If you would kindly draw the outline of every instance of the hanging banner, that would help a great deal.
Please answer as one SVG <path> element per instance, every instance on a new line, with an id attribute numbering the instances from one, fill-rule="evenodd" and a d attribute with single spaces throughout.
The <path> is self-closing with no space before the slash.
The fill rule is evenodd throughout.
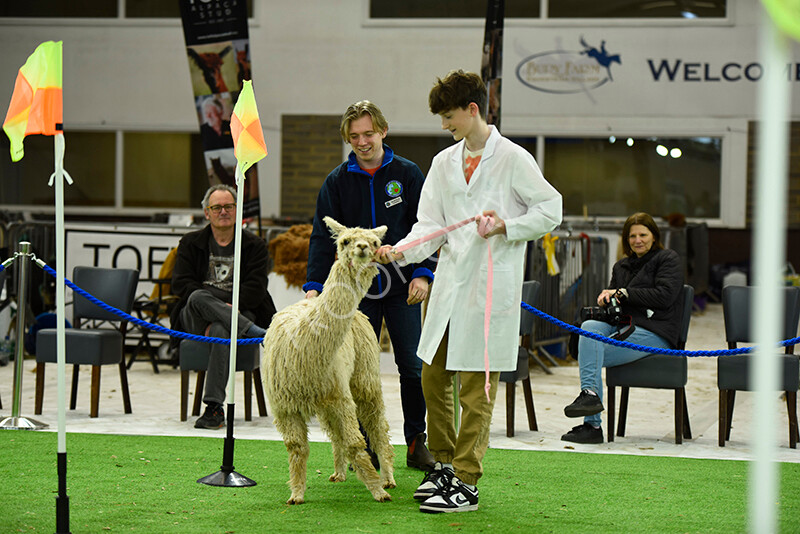
<path id="1" fill-rule="evenodd" d="M 504 18 L 504 0 L 487 0 L 487 11 L 481 68 L 481 77 L 487 88 L 487 123 L 495 125 L 500 131 L 501 80 L 502 75 L 503 34 Z"/>
<path id="2" fill-rule="evenodd" d="M 245 0 L 179 0 L 188 60 L 204 155 L 210 185 L 221 183 L 236 187 L 235 175 L 236 161 L 231 130 L 231 115 L 245 80 L 252 80 L 247 19 L 247 4 Z M 245 173 L 243 218 L 260 217 L 257 168 L 253 166 Z"/>

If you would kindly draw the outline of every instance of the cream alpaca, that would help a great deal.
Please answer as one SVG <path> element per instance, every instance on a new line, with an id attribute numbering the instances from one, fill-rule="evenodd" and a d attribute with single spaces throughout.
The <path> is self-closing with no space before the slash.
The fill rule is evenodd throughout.
<path id="1" fill-rule="evenodd" d="M 308 421 L 315 414 L 331 440 L 334 458 L 334 472 L 330 477 L 331 481 L 345 481 L 348 461 L 377 501 L 388 501 L 391 496 L 383 489 L 395 487 L 393 472 L 394 451 L 390 444 L 381 386 L 379 359 L 380 349 L 368 319 L 357 308 L 378 271 L 373 262 L 374 253 L 386 231 L 385 225 L 373 230 L 345 227 L 328 216 L 323 219 L 336 240 L 338 257 L 331 270 L 322 293 L 316 298 L 304 300 L 286 308 L 275 315 L 265 337 L 262 370 L 276 428 L 280 431 L 289 454 L 291 496 L 288 504 L 304 503 L 308 455 Z M 366 443 L 359 429 L 360 421 L 380 462 L 380 476 L 374 468 L 366 451 Z"/>

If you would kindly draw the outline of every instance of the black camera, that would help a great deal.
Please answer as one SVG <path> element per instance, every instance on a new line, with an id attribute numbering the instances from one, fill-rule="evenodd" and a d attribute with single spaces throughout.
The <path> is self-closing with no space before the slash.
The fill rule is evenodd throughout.
<path id="1" fill-rule="evenodd" d="M 630 321 L 623 321 L 624 315 L 617 299 L 612 297 L 610 300 L 608 305 L 604 307 L 595 306 L 591 307 L 583 307 L 581 310 L 581 322 L 588 320 L 596 320 L 605 322 L 613 326 L 628 322 Z"/>

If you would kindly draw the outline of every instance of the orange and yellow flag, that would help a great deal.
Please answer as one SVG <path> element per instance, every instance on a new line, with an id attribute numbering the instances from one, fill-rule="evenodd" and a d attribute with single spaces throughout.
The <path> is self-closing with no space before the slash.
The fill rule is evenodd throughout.
<path id="1" fill-rule="evenodd" d="M 17 162 L 24 156 L 23 143 L 25 136 L 32 134 L 54 135 L 61 132 L 63 119 L 62 88 L 62 42 L 47 41 L 39 45 L 19 70 L 11 100 L 3 127 L 10 140 L 11 160 Z"/>
<path id="2" fill-rule="evenodd" d="M 252 81 L 245 80 L 237 101 L 234 107 L 231 119 L 231 129 L 234 145 L 234 154 L 238 162 L 242 175 L 254 164 L 266 156 L 267 152 L 252 86 Z"/>

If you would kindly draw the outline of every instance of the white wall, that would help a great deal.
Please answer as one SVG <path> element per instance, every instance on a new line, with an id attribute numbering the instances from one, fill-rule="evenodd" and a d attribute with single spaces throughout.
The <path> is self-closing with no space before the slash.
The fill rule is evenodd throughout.
<path id="1" fill-rule="evenodd" d="M 263 216 L 279 213 L 280 185 L 280 119 L 282 114 L 314 113 L 339 115 L 353 101 L 368 98 L 381 105 L 393 131 L 407 133 L 439 132 L 439 121 L 428 113 L 427 94 L 434 80 L 454 68 L 479 70 L 483 35 L 483 21 L 448 21 L 420 26 L 367 21 L 367 0 L 287 0 L 256 1 L 250 31 L 254 86 L 270 155 L 259 164 Z M 605 38 L 610 53 L 622 53 L 624 64 L 611 67 L 616 81 L 593 92 L 595 103 L 584 100 L 556 99 L 515 87 L 514 72 L 504 72 L 503 122 L 509 133 L 596 132 L 611 125 L 622 130 L 671 126 L 687 123 L 691 131 L 741 130 L 752 116 L 753 85 L 733 92 L 731 84 L 680 83 L 664 88 L 671 106 L 662 105 L 663 94 L 651 104 L 647 92 L 633 77 L 633 68 L 641 69 L 641 57 L 679 57 L 688 60 L 719 62 L 757 58 L 754 27 L 761 5 L 754 0 L 729 0 L 732 15 L 728 21 L 705 23 L 694 30 L 651 21 L 641 28 L 588 21 L 536 22 L 507 21 L 506 58 L 531 50 L 545 50 L 559 40 L 573 47 L 581 34 L 595 46 Z M 76 21 L 60 20 L 22 21 L 0 19 L 0 103 L 9 101 L 17 71 L 38 43 L 47 40 L 64 40 L 64 129 L 195 130 L 197 126 L 181 25 L 179 20 L 146 20 Z M 744 173 L 732 170 L 746 166 L 742 154 L 728 164 L 735 183 L 723 186 L 735 192 L 744 191 Z M 715 106 L 707 114 L 695 104 L 698 90 Z M 675 110 L 684 107 L 692 113 L 676 120 Z M 626 91 L 636 91 L 635 106 L 624 107 L 632 98 Z M 613 91 L 615 107 L 603 102 Z M 795 119 L 800 115 L 800 99 L 796 98 Z M 600 104 L 612 112 L 594 113 Z"/>

